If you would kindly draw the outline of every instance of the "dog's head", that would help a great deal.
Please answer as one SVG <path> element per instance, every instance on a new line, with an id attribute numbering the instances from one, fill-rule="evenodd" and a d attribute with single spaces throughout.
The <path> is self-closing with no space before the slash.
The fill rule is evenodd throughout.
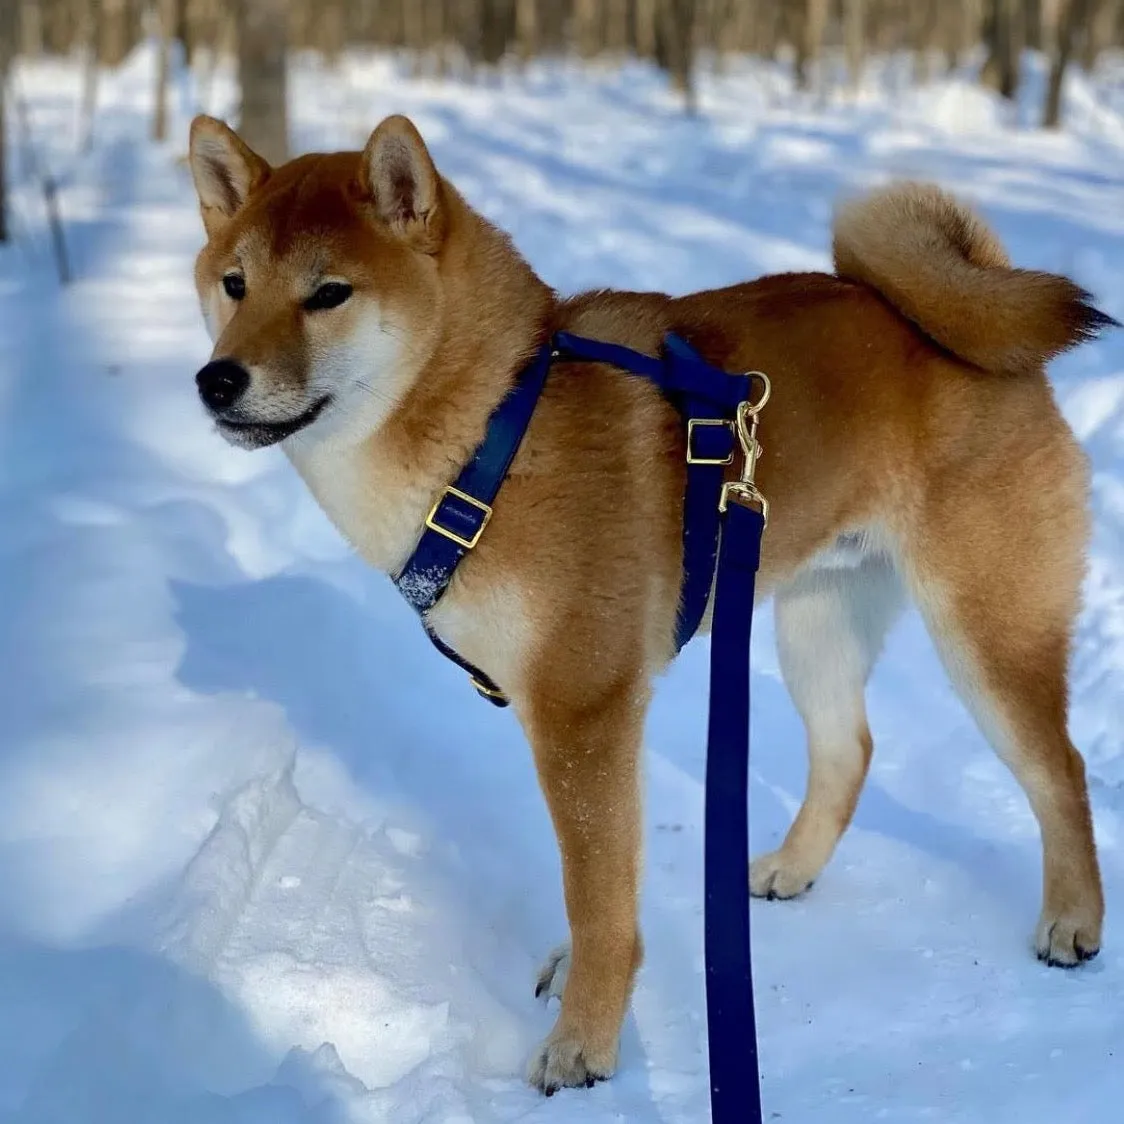
<path id="1" fill-rule="evenodd" d="M 256 449 L 302 433 L 302 440 L 347 433 L 369 434 L 395 409 L 437 346 L 443 313 L 443 288 L 437 259 L 447 236 L 449 194 L 418 131 L 407 118 L 395 116 L 381 122 L 363 152 L 303 156 L 273 169 L 224 124 L 210 117 L 197 117 L 191 128 L 190 163 L 208 239 L 196 262 L 195 279 L 204 316 L 214 344 L 212 359 L 197 375 L 199 394 L 223 435 L 233 444 Z"/>

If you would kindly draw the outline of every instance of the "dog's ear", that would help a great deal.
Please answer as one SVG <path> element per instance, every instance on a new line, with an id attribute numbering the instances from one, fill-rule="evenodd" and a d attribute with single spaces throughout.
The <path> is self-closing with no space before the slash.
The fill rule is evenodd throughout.
<path id="1" fill-rule="evenodd" d="M 237 134 L 220 120 L 200 114 L 192 122 L 190 133 L 189 160 L 207 234 L 211 238 L 230 220 L 245 203 L 250 194 L 267 180 L 271 171 L 269 164 L 245 144 Z"/>
<path id="2" fill-rule="evenodd" d="M 435 254 L 443 243 L 446 227 L 446 214 L 440 177 L 419 131 L 407 117 L 396 115 L 387 118 L 374 130 L 362 155 L 360 181 L 362 192 L 373 205 L 378 219 L 389 227 L 393 233 L 423 253 Z"/>

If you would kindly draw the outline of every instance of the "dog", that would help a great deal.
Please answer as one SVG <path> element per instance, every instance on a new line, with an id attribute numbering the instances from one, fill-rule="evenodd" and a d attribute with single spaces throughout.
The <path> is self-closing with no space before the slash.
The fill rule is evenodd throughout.
<path id="1" fill-rule="evenodd" d="M 222 436 L 245 450 L 279 444 L 328 516 L 370 565 L 396 576 L 414 548 L 429 510 L 481 442 L 489 416 L 542 343 L 559 328 L 656 355 L 666 332 L 677 332 L 717 368 L 765 370 L 772 381 L 758 482 L 772 506 L 759 575 L 760 595 L 774 597 L 781 673 L 806 726 L 810 767 L 806 798 L 780 849 L 753 860 L 748 876 L 755 896 L 790 899 L 811 887 L 851 819 L 872 755 L 863 689 L 889 628 L 911 596 L 964 703 L 1024 789 L 1042 830 L 1044 889 L 1034 946 L 1041 960 L 1070 967 L 1097 955 L 1105 909 L 1082 758 L 1067 735 L 1067 672 L 1089 528 L 1087 460 L 1056 406 L 1043 366 L 1114 322 L 1066 277 L 1012 268 L 1001 244 L 976 214 L 934 185 L 902 182 L 841 203 L 833 223 L 834 273 L 788 273 L 674 299 L 660 293 L 599 291 L 562 299 L 539 279 L 506 235 L 472 208 L 437 168 L 416 126 L 400 115 L 381 121 L 363 151 L 305 155 L 273 169 L 222 122 L 202 115 L 192 123 L 189 160 L 207 236 L 194 275 L 214 353 L 196 378 L 201 399 Z M 481 539 L 428 619 L 435 632 L 503 686 L 528 737 L 560 846 L 571 940 L 548 959 L 538 989 L 561 998 L 559 1019 L 529 1064 L 529 1081 L 545 1093 L 609 1078 L 617 1063 L 619 1034 L 642 951 L 637 909 L 641 867 L 640 741 L 654 678 L 670 663 L 681 580 L 685 439 L 680 415 L 651 384 L 601 364 L 557 362 Z"/>

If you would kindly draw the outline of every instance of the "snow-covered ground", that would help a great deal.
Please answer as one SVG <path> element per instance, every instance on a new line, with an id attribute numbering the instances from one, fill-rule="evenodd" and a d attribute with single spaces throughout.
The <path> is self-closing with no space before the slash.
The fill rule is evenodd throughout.
<path id="1" fill-rule="evenodd" d="M 490 1121 L 693 1122 L 707 1120 L 700 881 L 706 642 L 695 642 L 661 684 L 647 732 L 647 953 L 613 1083 L 542 1100 L 522 1083 L 523 1061 L 554 1018 L 530 994 L 537 962 L 565 933 L 555 844 L 516 720 L 479 702 L 461 675 L 437 657 L 387 582 L 352 558 L 277 452 L 234 452 L 212 432 L 195 401 L 192 375 L 208 353 L 189 275 L 201 234 L 182 153 L 195 92 L 181 84 L 172 142 L 148 144 L 151 58 L 143 53 L 105 83 L 92 153 L 75 156 L 78 72 L 58 63 L 19 72 L 41 154 L 58 174 L 78 283 L 61 293 L 51 278 L 40 205 L 17 160 L 20 242 L 0 254 L 0 1122 L 27 1124 L 459 1124 Z M 793 903 L 753 905 L 766 1118 L 801 1123 L 1105 1124 L 1120 1119 L 1124 1072 L 1124 746 L 1124 332 L 1055 364 L 1057 392 L 1093 460 L 1097 529 L 1075 667 L 1073 729 L 1088 762 L 1110 914 L 1102 957 L 1073 974 L 1038 965 L 1028 946 L 1039 900 L 1039 838 L 1023 796 L 955 701 L 915 614 L 900 624 L 870 688 L 876 759 L 854 826 L 811 896 Z M 385 112 L 412 113 L 448 174 L 513 236 L 546 278 L 562 289 L 608 284 L 686 291 L 781 269 L 827 266 L 829 212 L 838 193 L 897 174 L 931 177 L 977 201 L 1022 265 L 1067 271 L 1124 319 L 1124 86 L 1108 69 L 1095 86 L 1075 76 L 1066 135 L 1026 131 L 971 85 L 953 80 L 911 91 L 884 70 L 855 102 L 800 103 L 777 71 L 747 64 L 703 85 L 701 117 L 687 120 L 649 71 L 539 67 L 526 77 L 473 86 L 410 82 L 389 59 L 350 58 L 339 75 L 302 59 L 293 88 L 298 148 L 357 145 Z M 805 771 L 801 728 L 777 675 L 769 610 L 761 611 L 755 645 L 754 851 L 773 848 L 797 808 Z M 233 87 L 220 72 L 208 107 L 224 113 Z"/>

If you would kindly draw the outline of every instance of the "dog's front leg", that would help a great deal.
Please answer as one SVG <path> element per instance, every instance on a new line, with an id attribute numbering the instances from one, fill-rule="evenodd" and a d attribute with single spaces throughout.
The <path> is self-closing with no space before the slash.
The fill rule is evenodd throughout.
<path id="1" fill-rule="evenodd" d="M 534 1056 L 529 1069 L 529 1081 L 550 1096 L 561 1086 L 590 1085 L 611 1075 L 616 1066 L 620 1032 L 642 951 L 638 925 L 638 887 L 641 854 L 640 750 L 648 687 L 635 679 L 602 695 L 596 705 L 558 702 L 557 698 L 540 698 L 531 706 L 527 724 L 539 774 L 560 845 L 571 945 L 568 966 L 556 955 L 540 982 L 540 989 L 561 994 L 561 1012 L 555 1027 Z"/>

